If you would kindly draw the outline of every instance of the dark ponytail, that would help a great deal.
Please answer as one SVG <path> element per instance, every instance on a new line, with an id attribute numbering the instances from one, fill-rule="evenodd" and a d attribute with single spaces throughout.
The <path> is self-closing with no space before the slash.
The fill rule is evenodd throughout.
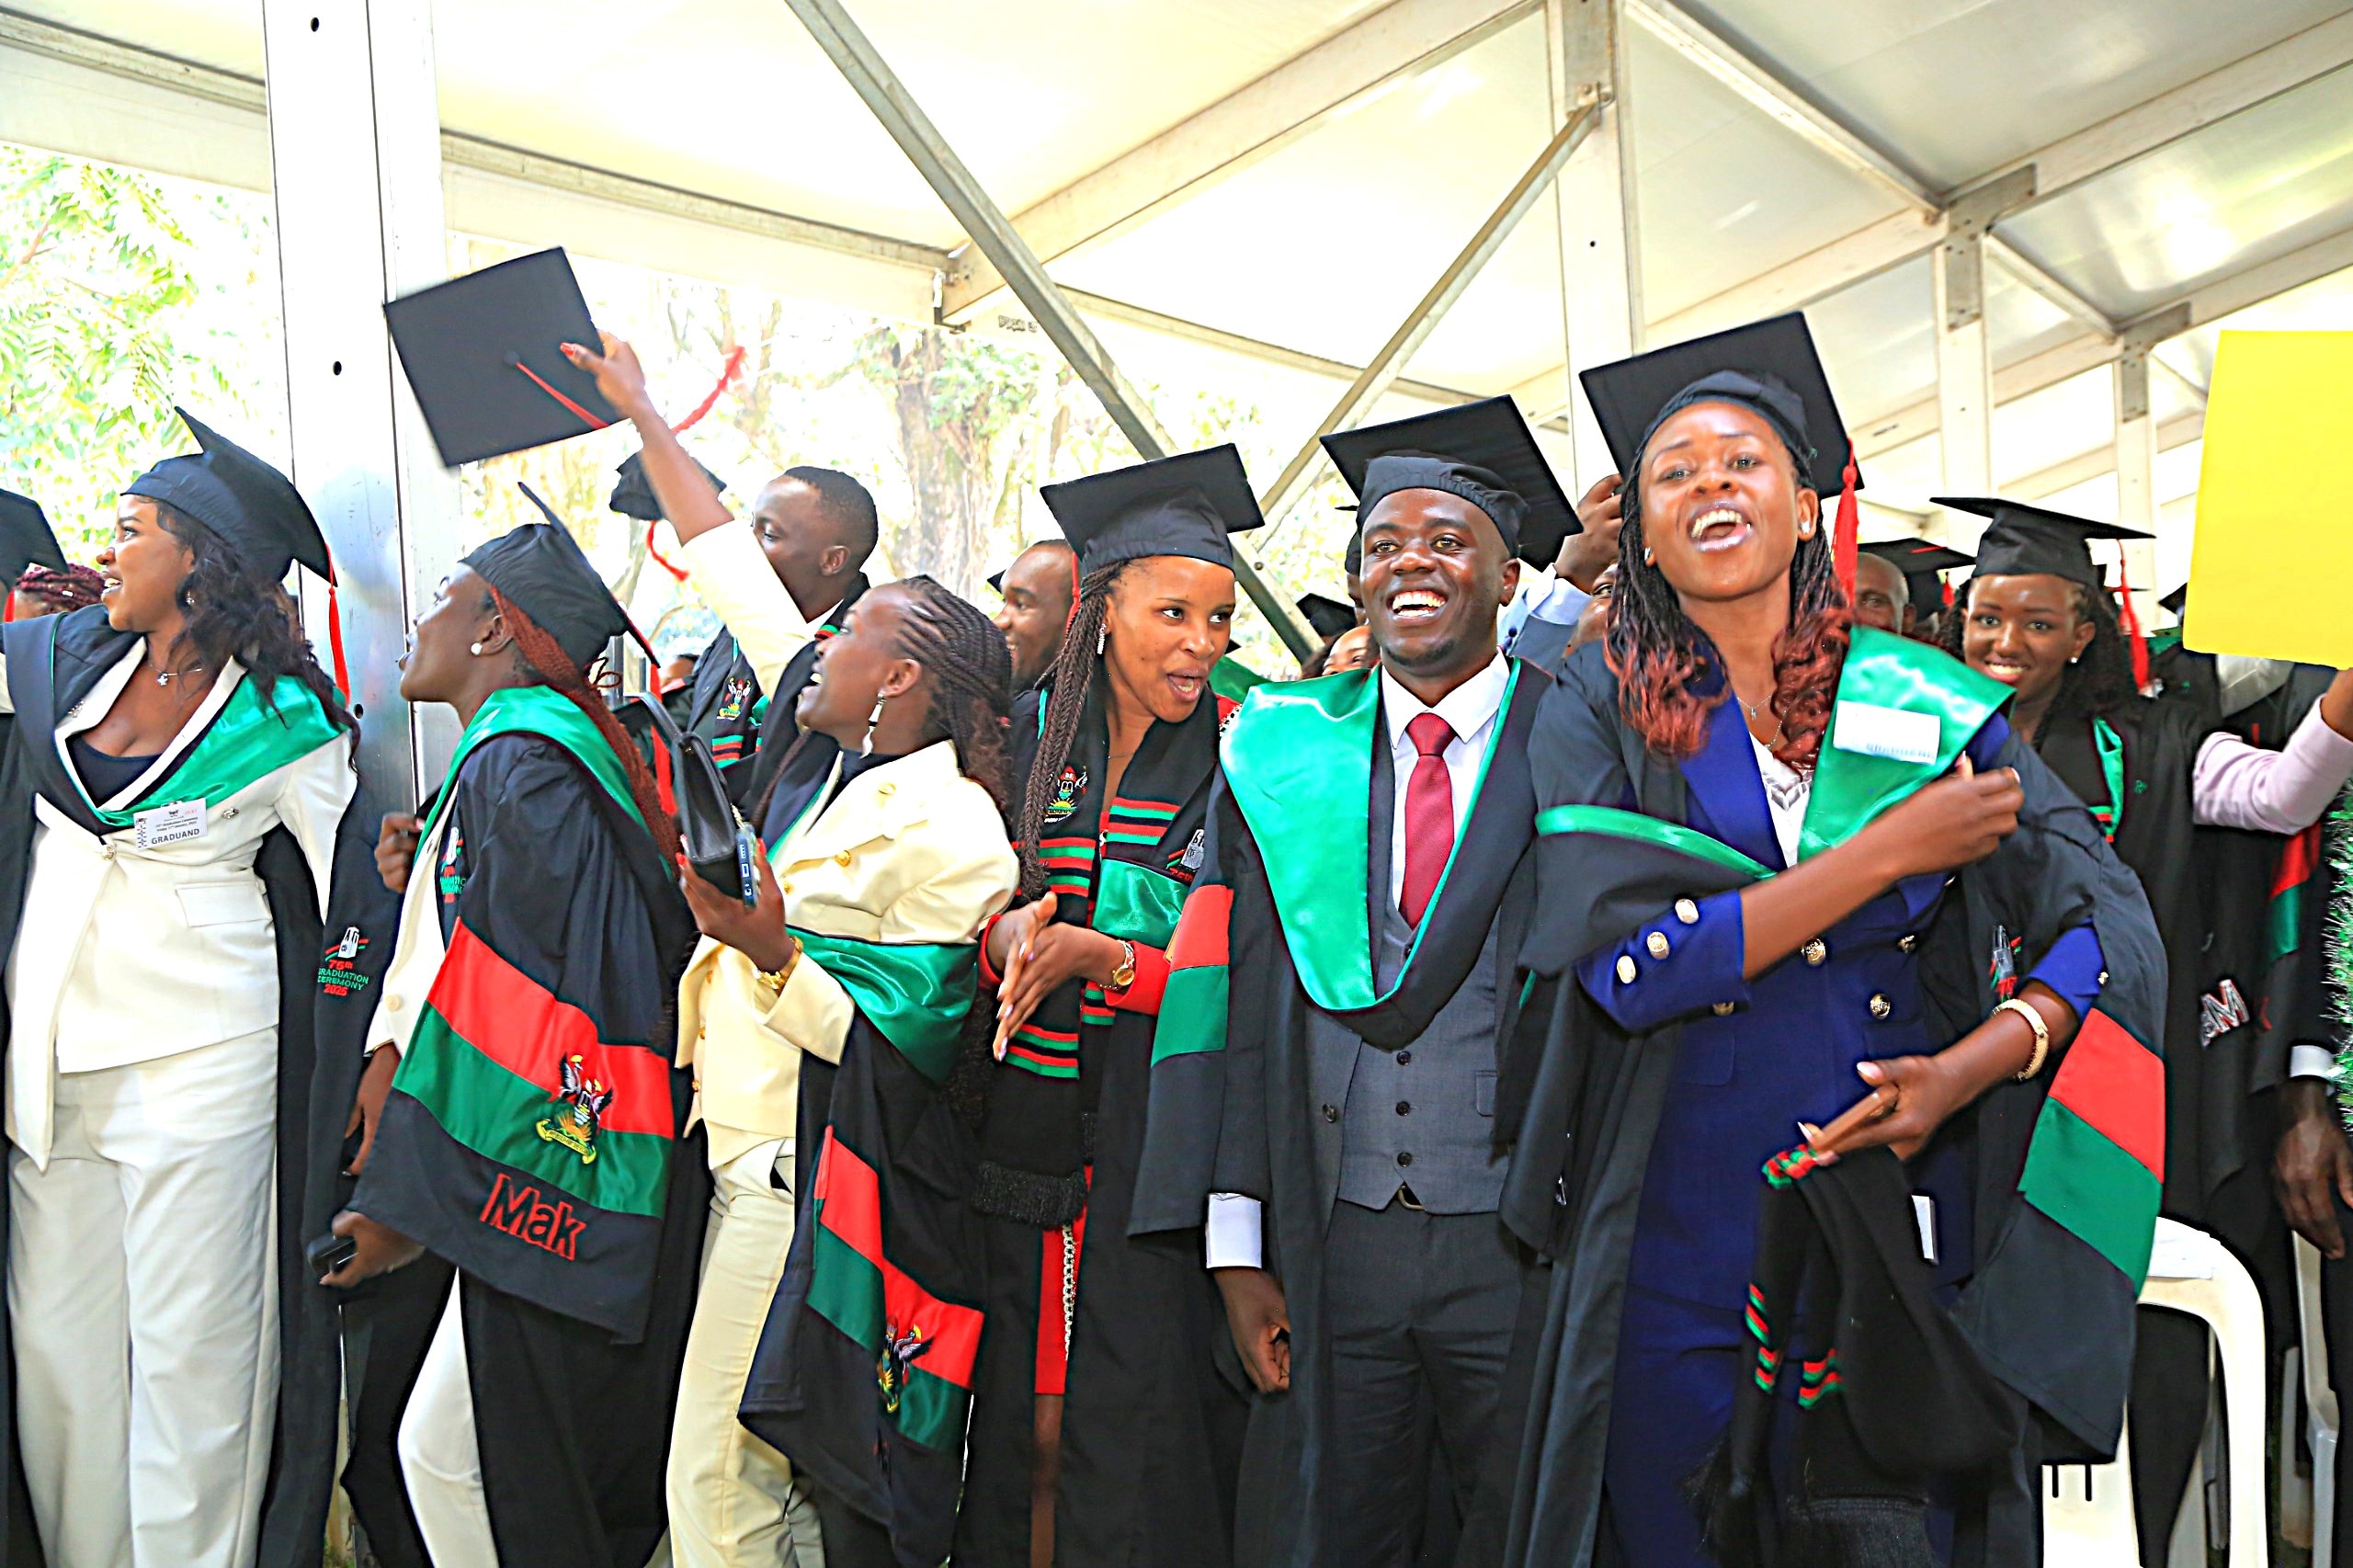
<path id="1" fill-rule="evenodd" d="M 1045 891 L 1048 877 L 1036 849 L 1045 813 L 1053 799 L 1081 722 L 1093 684 L 1111 591 L 1131 562 L 1121 560 L 1081 579 L 1077 602 L 1060 651 L 1047 678 L 1048 692 L 1040 741 L 1030 768 L 1015 831 L 1021 857 L 1021 891 L 1026 897 L 1036 898 Z"/>

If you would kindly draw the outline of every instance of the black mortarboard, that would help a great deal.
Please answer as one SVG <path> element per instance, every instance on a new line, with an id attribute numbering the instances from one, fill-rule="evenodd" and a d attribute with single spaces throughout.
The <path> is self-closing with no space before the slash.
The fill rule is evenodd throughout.
<path id="1" fill-rule="evenodd" d="M 2179 619 L 2185 614 L 2189 587 L 2189 583 L 2186 582 L 2159 599 L 2159 605 Z"/>
<path id="2" fill-rule="evenodd" d="M 630 457 L 616 469 L 617 482 L 608 502 L 608 510 L 648 523 L 661 519 L 663 516 L 659 503 L 644 472 L 642 450 Z M 698 461 L 696 465 L 711 485 L 715 494 L 724 494 L 726 483 Z"/>
<path id="3" fill-rule="evenodd" d="M 1972 564 L 1973 557 L 1942 545 L 1914 538 L 1861 543 L 1859 551 L 1889 562 L 1909 579 Z"/>
<path id="4" fill-rule="evenodd" d="M 1552 563 L 1563 540 L 1581 528 L 1576 514 L 1514 401 L 1500 395 L 1376 426 L 1325 435 L 1322 444 L 1358 499 L 1358 533 L 1365 515 L 1386 495 L 1406 489 L 1431 489 L 1461 496 L 1494 521 L 1512 553 L 1540 567 Z"/>
<path id="5" fill-rule="evenodd" d="M 14 583 L 29 564 L 40 564 L 62 572 L 68 565 L 40 505 L 30 497 L 0 489 L 0 582 Z"/>
<path id="6" fill-rule="evenodd" d="M 1079 552 L 1081 574 L 1089 575 L 1120 561 L 1176 554 L 1232 567 L 1234 558 L 1228 534 L 1259 528 L 1264 522 L 1235 446 L 1228 445 L 1165 458 L 1041 488 L 1040 493 L 1067 539 Z"/>
<path id="7" fill-rule="evenodd" d="M 1846 429 L 1802 312 L 1793 312 L 1583 371 L 1579 380 L 1620 474 L 1633 482 L 1638 454 L 1660 421 L 1679 408 L 1702 401 L 1730 401 L 1755 408 L 1769 420 L 1794 452 L 1806 483 L 1821 496 L 1841 494 L 1850 450 Z"/>
<path id="8" fill-rule="evenodd" d="M 2053 574 L 2101 592 L 2107 588 L 2105 570 L 2091 558 L 2087 542 L 2097 540 L 2135 540 L 2153 537 L 2135 528 L 2078 517 L 2037 506 L 1990 497 L 1931 497 L 1933 503 L 1988 518 L 1990 523 L 1978 542 L 1975 575 Z"/>
<path id="9" fill-rule="evenodd" d="M 1362 549 L 1360 526 L 1352 526 L 1348 540 L 1344 552 L 1344 572 L 1350 576 L 1361 576 Z"/>
<path id="10" fill-rule="evenodd" d="M 528 485 L 517 485 L 548 522 L 521 525 L 477 548 L 461 561 L 555 640 L 576 665 L 585 668 L 615 636 L 634 631 L 631 622 L 574 538 L 549 506 Z"/>
<path id="11" fill-rule="evenodd" d="M 324 580 L 334 582 L 327 548 L 312 511 L 290 481 L 279 471 L 215 432 L 180 407 L 175 411 L 198 443 L 199 452 L 164 460 L 121 488 L 120 494 L 142 496 L 167 506 L 221 536 L 250 575 L 277 583 L 296 561 Z"/>
<path id="12" fill-rule="evenodd" d="M 1336 637 L 1358 624 L 1356 611 L 1349 603 L 1317 594 L 1307 594 L 1294 601 L 1302 614 L 1317 635 L 1326 640 Z"/>
<path id="13" fill-rule="evenodd" d="M 596 347 L 598 335 L 563 249 L 554 248 L 498 264 L 388 302 L 383 312 L 399 356 L 443 461 L 449 467 L 563 440 L 611 424 L 618 415 L 597 391 L 593 376 L 573 366 L 560 351 L 566 341 Z"/>
<path id="14" fill-rule="evenodd" d="M 999 570 L 990 574 L 985 580 L 991 589 L 1002 596 L 1004 580 L 1007 568 Z"/>

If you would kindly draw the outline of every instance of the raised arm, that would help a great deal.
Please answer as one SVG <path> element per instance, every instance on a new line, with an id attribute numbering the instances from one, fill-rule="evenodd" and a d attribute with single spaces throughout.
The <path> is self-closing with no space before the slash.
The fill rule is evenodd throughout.
<path id="1" fill-rule="evenodd" d="M 2318 818 L 2353 773 L 2353 672 L 2340 672 L 2280 751 L 2258 748 L 2224 731 L 2211 733 L 2200 744 L 2193 774 L 2193 798 L 2199 824 L 2287 834 L 2297 833 Z"/>

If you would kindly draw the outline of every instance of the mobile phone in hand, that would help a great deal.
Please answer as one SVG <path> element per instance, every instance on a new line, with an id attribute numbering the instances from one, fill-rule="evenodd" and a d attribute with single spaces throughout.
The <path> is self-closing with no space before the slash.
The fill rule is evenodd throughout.
<path id="1" fill-rule="evenodd" d="M 758 863 L 759 847 L 757 840 L 748 824 L 739 819 L 737 824 L 736 843 L 739 873 L 741 881 L 740 898 L 746 909 L 757 907 L 761 883 Z"/>
<path id="2" fill-rule="evenodd" d="M 356 1238 L 330 1233 L 312 1241 L 306 1247 L 305 1257 L 313 1278 L 317 1279 L 340 1269 L 355 1257 L 358 1248 Z"/>

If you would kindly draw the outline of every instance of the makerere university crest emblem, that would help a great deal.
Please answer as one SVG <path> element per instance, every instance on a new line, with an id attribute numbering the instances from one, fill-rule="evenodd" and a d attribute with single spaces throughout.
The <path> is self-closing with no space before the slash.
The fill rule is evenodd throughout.
<path id="1" fill-rule="evenodd" d="M 585 1057 L 575 1052 L 566 1057 L 561 1068 L 561 1086 L 550 1096 L 565 1102 L 564 1108 L 535 1124 L 540 1139 L 561 1144 L 574 1151 L 585 1164 L 593 1164 L 598 1155 L 594 1142 L 603 1110 L 610 1105 L 614 1092 L 585 1074 Z"/>

